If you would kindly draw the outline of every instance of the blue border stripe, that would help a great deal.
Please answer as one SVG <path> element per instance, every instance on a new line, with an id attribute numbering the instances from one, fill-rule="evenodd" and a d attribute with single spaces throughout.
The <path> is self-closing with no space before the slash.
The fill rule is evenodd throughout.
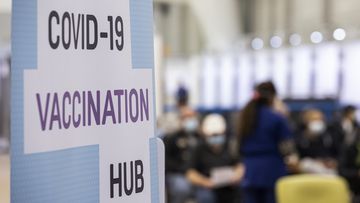
<path id="1" fill-rule="evenodd" d="M 37 14 L 37 0 L 13 0 L 12 30 L 12 46 L 13 54 L 17 58 L 21 59 L 21 61 L 17 60 L 13 61 L 13 66 L 22 69 L 28 68 L 26 69 L 36 68 L 37 62 Z"/>
<path id="2" fill-rule="evenodd" d="M 13 0 L 12 23 L 12 52 L 11 99 L 11 202 L 16 203 L 28 202 L 26 203 L 59 202 L 99 202 L 99 150 L 98 146 L 83 147 L 55 152 L 24 155 L 24 77 L 24 70 L 37 68 L 37 0 Z"/>
<path id="3" fill-rule="evenodd" d="M 158 168 L 158 157 L 157 142 L 157 138 L 155 137 L 153 138 L 151 138 L 149 142 L 150 146 L 150 159 L 151 163 L 150 168 L 151 178 L 151 203 L 159 203 L 160 201 L 159 194 L 159 187 Z"/>
<path id="4" fill-rule="evenodd" d="M 154 57 L 153 53 L 154 49 L 153 40 L 153 6 L 151 0 L 129 0 L 130 5 L 131 31 L 132 60 L 133 68 L 138 69 L 152 69 L 154 66 Z"/>

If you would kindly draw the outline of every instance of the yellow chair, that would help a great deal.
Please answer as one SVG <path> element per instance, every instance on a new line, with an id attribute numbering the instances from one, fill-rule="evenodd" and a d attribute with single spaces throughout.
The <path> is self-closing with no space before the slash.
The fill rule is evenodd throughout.
<path id="1" fill-rule="evenodd" d="M 295 176 L 290 176 L 282 178 L 277 182 L 276 188 L 277 202 L 280 203 L 350 203 L 350 194 L 346 182 L 343 178 L 334 176 L 314 175 L 297 175 Z"/>

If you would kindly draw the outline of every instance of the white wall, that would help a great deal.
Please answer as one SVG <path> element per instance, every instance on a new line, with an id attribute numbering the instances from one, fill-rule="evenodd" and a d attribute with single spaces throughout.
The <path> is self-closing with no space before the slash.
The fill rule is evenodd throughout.
<path id="1" fill-rule="evenodd" d="M 323 0 L 295 0 L 293 6 L 293 16 L 294 14 L 293 23 L 292 21 L 294 28 L 297 32 L 310 32 L 314 30 L 315 29 L 320 29 L 318 28 L 323 26 L 322 25 L 324 17 L 323 6 Z"/>
<path id="2" fill-rule="evenodd" d="M 10 23 L 11 25 L 11 7 L 12 1 L 10 0 L 0 0 L 0 46 L 7 46 L 10 42 L 10 38 L 11 28 Z"/>
<path id="3" fill-rule="evenodd" d="M 10 44 L 11 32 L 11 15 L 10 13 L 0 12 L 0 47 L 4 46 L 8 46 Z"/>
<path id="4" fill-rule="evenodd" d="M 11 11 L 11 7 L 12 1 L 10 0 L 0 0 L 0 13 L 6 12 L 4 13 L 10 13 Z"/>
<path id="5" fill-rule="evenodd" d="M 187 0 L 188 4 L 199 22 L 199 26 L 200 26 L 205 38 L 206 50 L 225 50 L 230 47 L 233 43 L 237 41 L 240 35 L 240 27 L 241 23 L 240 21 L 239 6 L 236 0 Z"/>
<path id="6" fill-rule="evenodd" d="M 345 28 L 349 31 L 358 33 L 352 35 L 352 38 L 357 38 L 360 36 L 359 23 L 358 19 L 360 19 L 360 1 L 356 0 L 254 0 L 255 4 L 255 10 L 256 14 L 255 19 L 255 35 L 268 39 L 272 34 L 291 33 L 296 32 L 302 35 L 306 42 L 308 42 L 310 33 L 316 30 L 328 32 L 328 37 L 331 37 L 332 29 L 339 27 Z M 326 7 L 326 3 L 330 5 L 327 9 Z"/>
<path id="7" fill-rule="evenodd" d="M 337 1 L 339 0 L 334 0 L 334 8 L 335 12 L 334 13 L 333 20 L 335 25 L 340 25 L 346 27 L 350 27 L 354 26 L 358 27 L 360 24 L 359 20 L 360 16 L 360 11 L 359 13 L 360 7 L 360 1 L 358 0 L 343 0 Z"/>

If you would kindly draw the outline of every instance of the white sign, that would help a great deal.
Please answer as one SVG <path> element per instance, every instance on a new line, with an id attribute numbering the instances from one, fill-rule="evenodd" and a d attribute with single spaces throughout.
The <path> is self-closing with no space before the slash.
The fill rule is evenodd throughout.
<path id="1" fill-rule="evenodd" d="M 133 68 L 133 47 L 131 23 L 131 9 L 130 0 L 108 0 L 104 1 L 94 0 L 37 0 L 36 22 L 37 26 L 37 67 L 28 67 L 23 72 L 23 122 L 24 126 L 23 137 L 23 153 L 25 158 L 38 155 L 50 154 L 85 147 L 97 146 L 99 151 L 98 160 L 98 166 L 99 202 L 148 202 L 153 201 L 151 187 L 156 187 L 151 181 L 151 162 L 149 141 L 154 135 L 154 97 L 152 64 L 148 67 Z M 77 167 L 76 163 L 69 162 L 70 166 Z M 16 48 L 14 56 L 16 61 Z M 19 182 L 19 188 L 23 187 Z"/>

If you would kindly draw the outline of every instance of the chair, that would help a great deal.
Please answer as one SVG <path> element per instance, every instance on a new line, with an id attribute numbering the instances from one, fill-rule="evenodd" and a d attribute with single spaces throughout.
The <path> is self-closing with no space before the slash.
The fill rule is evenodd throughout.
<path id="1" fill-rule="evenodd" d="M 296 175 L 282 178 L 277 182 L 276 188 L 277 202 L 280 203 L 350 203 L 350 193 L 348 189 L 346 181 L 342 177 L 319 175 Z"/>

